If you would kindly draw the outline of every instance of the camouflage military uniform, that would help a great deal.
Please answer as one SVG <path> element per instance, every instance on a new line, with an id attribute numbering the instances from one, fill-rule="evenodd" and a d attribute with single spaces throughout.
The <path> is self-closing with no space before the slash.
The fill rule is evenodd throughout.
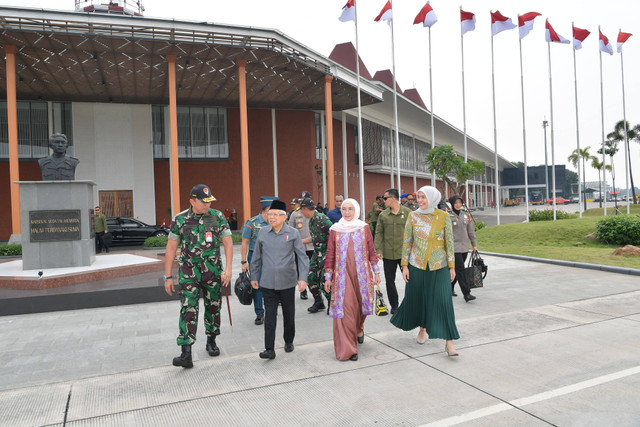
<path id="1" fill-rule="evenodd" d="M 324 261 L 327 249 L 327 244 L 329 236 L 329 230 L 333 223 L 326 215 L 315 212 L 308 222 L 313 244 L 313 254 L 310 260 L 308 280 L 307 280 L 310 291 L 314 296 L 319 294 L 318 290 L 321 290 L 328 299 L 330 294 L 324 291 L 324 286 L 320 286 L 324 281 Z"/>
<path id="2" fill-rule="evenodd" d="M 204 317 L 205 329 L 208 336 L 215 336 L 220 334 L 221 278 L 222 268 L 219 249 L 222 238 L 230 236 L 231 232 L 223 213 L 210 208 L 207 214 L 198 215 L 190 208 L 176 215 L 171 225 L 169 238 L 178 242 L 181 250 L 179 261 L 179 284 L 181 288 L 181 308 L 179 322 L 179 334 L 177 340 L 177 345 L 190 345 L 195 342 L 198 319 L 199 304 L 198 300 L 201 293 L 204 302 L 205 312 Z"/>

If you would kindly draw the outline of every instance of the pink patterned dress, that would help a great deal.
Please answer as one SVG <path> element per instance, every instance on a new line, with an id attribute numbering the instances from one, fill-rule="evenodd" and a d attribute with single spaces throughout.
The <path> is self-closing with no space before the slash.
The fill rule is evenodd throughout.
<path id="1" fill-rule="evenodd" d="M 373 273 L 379 273 L 373 239 L 369 227 L 365 226 L 358 230 L 346 233 L 332 230 L 329 237 L 325 262 L 325 280 L 332 280 L 331 294 L 330 315 L 334 320 L 333 328 L 335 353 L 338 360 L 347 360 L 357 353 L 357 337 L 363 330 L 366 316 L 373 314 L 373 303 L 375 294 Z"/>

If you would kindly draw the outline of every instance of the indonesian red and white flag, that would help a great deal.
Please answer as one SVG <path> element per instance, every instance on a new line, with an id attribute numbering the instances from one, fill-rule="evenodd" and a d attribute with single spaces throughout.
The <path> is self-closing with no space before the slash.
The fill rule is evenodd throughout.
<path id="1" fill-rule="evenodd" d="M 625 33 L 621 31 L 620 30 L 617 40 L 617 52 L 621 53 L 623 44 L 628 40 L 628 38 L 632 36 L 632 34 L 630 33 Z"/>
<path id="2" fill-rule="evenodd" d="M 587 38 L 590 33 L 590 31 L 573 26 L 573 45 L 574 49 L 578 50 L 582 48 L 582 42 Z"/>
<path id="3" fill-rule="evenodd" d="M 536 17 L 542 14 L 535 12 L 529 12 L 518 16 L 519 34 L 519 38 L 522 39 L 533 29 L 534 21 Z"/>
<path id="4" fill-rule="evenodd" d="M 512 19 L 504 16 L 498 11 L 494 12 L 491 12 L 492 30 L 492 36 L 496 35 L 503 31 L 511 29 L 516 28 L 516 26 L 512 21 Z"/>
<path id="5" fill-rule="evenodd" d="M 599 30 L 599 39 L 600 51 L 608 53 L 613 56 L 613 49 L 611 44 L 606 36 Z"/>
<path id="6" fill-rule="evenodd" d="M 390 25 L 392 20 L 392 9 L 391 2 L 388 0 L 378 16 L 376 17 L 374 21 L 379 22 L 382 20 L 388 22 L 386 23 Z"/>
<path id="7" fill-rule="evenodd" d="M 553 42 L 565 44 L 569 44 L 570 42 L 569 40 L 563 37 L 556 32 L 548 21 L 549 20 L 546 20 L 545 27 L 545 40 L 548 42 Z"/>
<path id="8" fill-rule="evenodd" d="M 422 23 L 424 27 L 430 27 L 437 22 L 437 18 L 435 12 L 428 2 L 420 11 L 414 20 L 414 24 L 420 24 Z"/>
<path id="9" fill-rule="evenodd" d="M 343 7 L 341 15 L 338 19 L 342 22 L 355 21 L 355 0 L 348 0 L 348 1 L 344 7 Z"/>
<path id="10" fill-rule="evenodd" d="M 462 35 L 470 31 L 473 31 L 475 28 L 476 19 L 474 14 L 473 13 L 464 11 L 461 9 L 461 31 Z"/>

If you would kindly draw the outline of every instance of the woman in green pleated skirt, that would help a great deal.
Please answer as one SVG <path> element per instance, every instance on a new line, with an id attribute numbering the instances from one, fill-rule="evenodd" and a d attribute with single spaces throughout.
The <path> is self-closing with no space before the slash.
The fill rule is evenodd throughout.
<path id="1" fill-rule="evenodd" d="M 442 196 L 435 187 L 423 186 L 417 193 L 417 200 L 420 208 L 410 214 L 406 222 L 401 263 L 403 277 L 406 281 L 405 296 L 401 304 L 390 319 L 393 325 L 406 331 L 419 327 L 419 332 L 416 339 L 419 344 L 425 344 L 427 337 L 445 339 L 445 352 L 450 356 L 458 356 L 452 341 L 460 337 L 455 322 L 455 317 L 450 289 L 451 283 L 455 276 L 455 266 L 454 245 L 451 220 L 446 212 L 435 208 Z"/>
<path id="2" fill-rule="evenodd" d="M 437 338 L 447 340 L 459 339 L 459 334 L 455 322 L 455 317 L 450 289 L 450 274 L 449 269 L 445 268 L 433 271 L 419 269 L 409 264 L 409 280 L 406 284 L 404 299 L 390 320 L 393 325 L 403 330 L 408 331 L 418 327 L 426 329 L 429 338 Z"/>

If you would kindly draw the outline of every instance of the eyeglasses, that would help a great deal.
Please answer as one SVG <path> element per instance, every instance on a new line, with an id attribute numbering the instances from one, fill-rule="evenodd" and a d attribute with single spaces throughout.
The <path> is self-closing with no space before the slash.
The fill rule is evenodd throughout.
<path id="1" fill-rule="evenodd" d="M 283 216 L 287 215 L 285 213 L 269 212 L 268 211 L 267 216 L 273 216 L 271 217 L 279 216 Z"/>
<path id="2" fill-rule="evenodd" d="M 413 198 L 409 198 L 406 200 L 411 201 L 415 201 L 415 199 Z"/>
<path id="3" fill-rule="evenodd" d="M 395 197 L 389 196 L 384 196 L 383 199 L 385 200 L 392 199 Z"/>

